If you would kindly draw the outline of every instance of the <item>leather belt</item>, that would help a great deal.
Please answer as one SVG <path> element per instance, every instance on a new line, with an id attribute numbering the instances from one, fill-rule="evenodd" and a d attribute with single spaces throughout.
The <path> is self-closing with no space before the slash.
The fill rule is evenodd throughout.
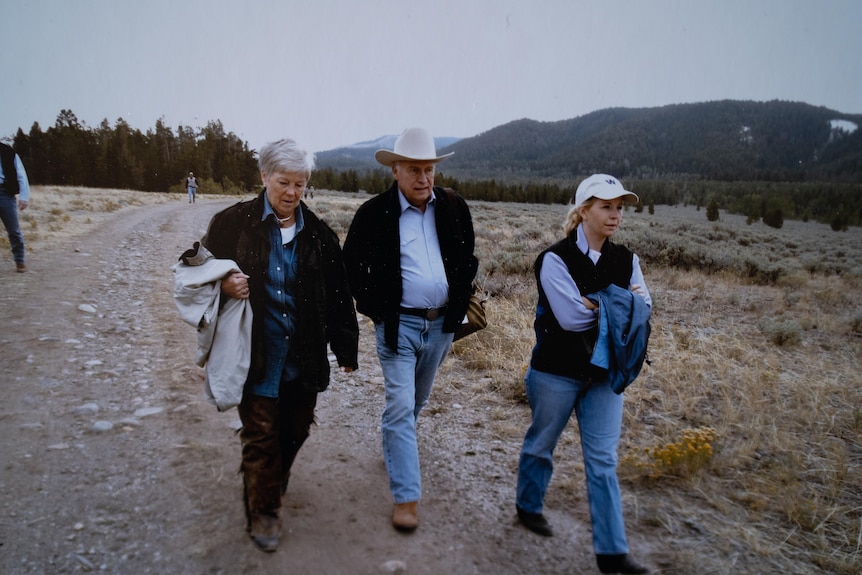
<path id="1" fill-rule="evenodd" d="M 421 317 L 427 320 L 435 320 L 444 315 L 447 309 L 447 306 L 436 308 L 411 308 L 399 307 L 399 313 L 414 316 Z"/>

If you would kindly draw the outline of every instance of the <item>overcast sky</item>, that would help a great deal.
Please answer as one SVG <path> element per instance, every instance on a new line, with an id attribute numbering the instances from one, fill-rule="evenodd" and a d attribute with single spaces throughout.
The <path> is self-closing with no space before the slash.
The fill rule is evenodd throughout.
<path id="1" fill-rule="evenodd" d="M 113 126 L 119 117 L 144 132 L 160 118 L 175 131 L 178 125 L 199 128 L 216 119 L 255 149 L 274 139 L 289 136 L 316 152 L 400 132 L 408 126 L 422 126 L 437 136 L 470 137 L 522 117 L 546 122 L 569 119 L 608 107 L 648 107 L 726 99 L 799 101 L 848 113 L 862 113 L 862 0 L 655 0 L 645 1 L 505 0 L 0 0 L 1 71 L 0 137 L 7 138 L 38 121 L 44 131 L 53 125 L 61 109 L 71 109 L 91 129 L 105 119 Z"/>

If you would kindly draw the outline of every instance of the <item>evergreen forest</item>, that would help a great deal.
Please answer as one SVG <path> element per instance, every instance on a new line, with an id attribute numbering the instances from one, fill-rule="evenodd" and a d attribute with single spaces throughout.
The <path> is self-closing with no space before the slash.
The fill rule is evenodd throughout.
<path id="1" fill-rule="evenodd" d="M 62 185 L 164 192 L 184 189 L 185 178 L 190 171 L 194 172 L 203 193 L 243 193 L 258 186 L 260 179 L 255 152 L 231 132 L 226 132 L 220 121 L 211 121 L 202 129 L 179 126 L 175 132 L 160 120 L 144 133 L 131 127 L 120 117 L 112 127 L 106 119 L 95 129 L 82 124 L 71 110 L 61 110 L 53 126 L 43 131 L 39 123 L 34 123 L 27 134 L 20 127 L 11 144 L 21 158 L 32 185 Z"/>

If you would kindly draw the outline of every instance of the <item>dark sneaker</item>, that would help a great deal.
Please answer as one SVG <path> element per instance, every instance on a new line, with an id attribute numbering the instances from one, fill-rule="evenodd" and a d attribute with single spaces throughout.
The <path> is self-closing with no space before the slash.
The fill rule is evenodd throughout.
<path id="1" fill-rule="evenodd" d="M 598 568 L 602 573 L 609 574 L 631 574 L 636 575 L 649 573 L 648 569 L 629 558 L 627 554 L 621 554 L 619 555 L 596 555 Z"/>
<path id="2" fill-rule="evenodd" d="M 541 513 L 533 513 L 525 511 L 516 506 L 518 518 L 521 524 L 531 531 L 540 535 L 548 537 L 554 536 L 551 526 Z"/>

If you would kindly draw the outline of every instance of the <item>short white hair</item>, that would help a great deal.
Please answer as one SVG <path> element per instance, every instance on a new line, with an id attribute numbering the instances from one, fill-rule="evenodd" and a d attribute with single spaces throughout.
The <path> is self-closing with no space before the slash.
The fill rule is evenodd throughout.
<path id="1" fill-rule="evenodd" d="M 315 160 L 314 155 L 299 147 L 294 140 L 285 138 L 265 144 L 260 150 L 258 163 L 260 171 L 266 174 L 272 174 L 278 172 L 305 173 L 309 177 L 315 166 Z"/>

